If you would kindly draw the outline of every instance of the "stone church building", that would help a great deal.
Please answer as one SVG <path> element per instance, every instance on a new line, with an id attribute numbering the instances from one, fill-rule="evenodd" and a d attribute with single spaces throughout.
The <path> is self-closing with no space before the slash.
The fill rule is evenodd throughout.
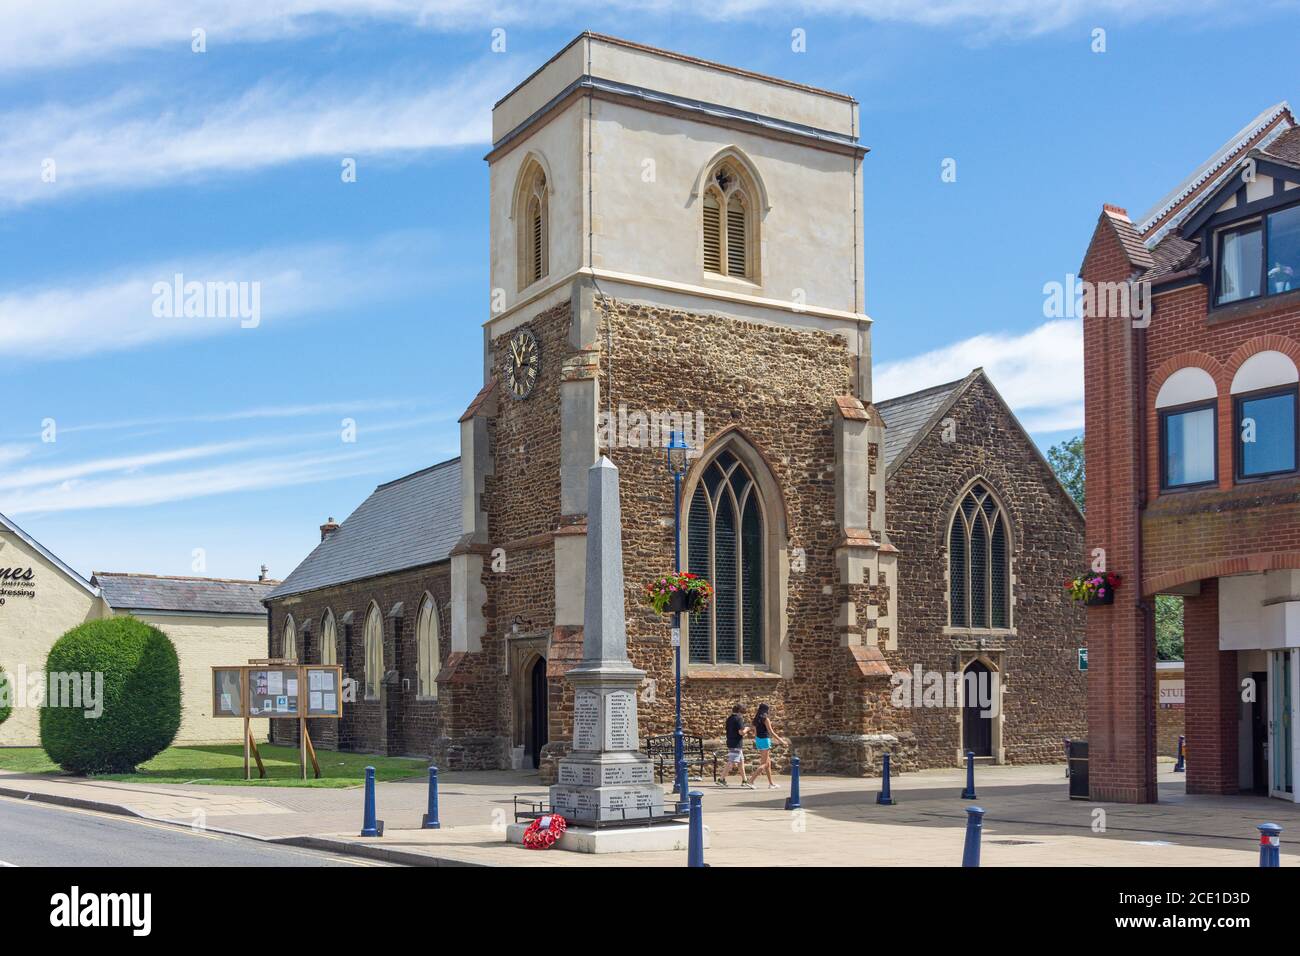
<path id="1" fill-rule="evenodd" d="M 903 767 L 955 764 L 965 746 L 996 761 L 1059 759 L 1062 737 L 1083 731 L 1082 623 L 1061 586 L 1083 554 L 1082 518 L 988 379 L 978 370 L 960 382 L 872 405 L 871 320 L 864 312 L 862 170 L 857 102 L 849 97 L 599 35 L 582 34 L 495 105 L 490 153 L 491 311 L 484 325 L 483 386 L 461 419 L 461 457 L 381 486 L 343 524 L 326 523 L 320 544 L 270 596 L 270 654 L 342 663 L 359 688 L 341 721 L 310 731 L 320 747 L 429 755 L 443 769 L 554 766 L 571 733 L 572 693 L 563 675 L 581 657 L 588 467 L 604 453 L 620 468 L 629 656 L 647 675 L 640 694 L 641 734 L 670 733 L 674 714 L 670 619 L 637 602 L 642 585 L 674 566 L 674 493 L 664 445 L 680 429 L 692 449 L 682 483 L 681 562 L 716 585 L 716 601 L 682 625 L 683 708 L 686 733 L 716 740 L 734 703 L 769 702 L 808 771 L 874 773 L 883 748 Z M 931 706 L 900 705 L 898 674 L 970 672 L 998 688 L 992 709 L 958 699 Z"/>

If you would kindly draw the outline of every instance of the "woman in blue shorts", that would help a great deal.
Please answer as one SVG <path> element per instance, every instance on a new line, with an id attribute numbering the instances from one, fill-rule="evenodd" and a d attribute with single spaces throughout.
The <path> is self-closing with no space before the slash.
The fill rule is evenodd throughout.
<path id="1" fill-rule="evenodd" d="M 771 761 L 771 747 L 773 738 L 785 746 L 789 746 L 788 741 L 780 736 L 777 732 L 770 718 L 770 706 L 764 702 L 758 708 L 754 721 L 755 744 L 760 762 L 749 782 L 751 786 L 761 774 L 765 773 L 768 781 L 769 789 L 778 789 L 773 780 Z"/>

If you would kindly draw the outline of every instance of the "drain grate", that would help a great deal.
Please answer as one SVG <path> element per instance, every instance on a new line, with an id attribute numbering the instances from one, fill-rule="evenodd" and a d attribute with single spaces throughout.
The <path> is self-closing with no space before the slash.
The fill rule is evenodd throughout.
<path id="1" fill-rule="evenodd" d="M 1010 839 L 988 840 L 989 844 L 1008 846 L 1031 845 L 1038 845 L 1042 842 L 1040 841 Z"/>

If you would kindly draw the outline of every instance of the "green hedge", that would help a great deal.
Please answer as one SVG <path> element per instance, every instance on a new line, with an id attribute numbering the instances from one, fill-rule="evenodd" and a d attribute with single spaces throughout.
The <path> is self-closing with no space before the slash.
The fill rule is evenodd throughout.
<path id="1" fill-rule="evenodd" d="M 47 701 L 40 713 L 41 744 L 52 761 L 73 774 L 128 773 L 170 746 L 178 730 L 181 716 L 181 688 L 177 654 L 171 640 L 161 631 L 130 616 L 89 622 L 67 631 L 53 646 L 46 661 L 46 674 L 103 674 L 102 713 L 97 717 L 87 717 L 84 708 L 51 707 Z"/>
<path id="2" fill-rule="evenodd" d="M 9 677 L 2 667 L 0 667 L 0 724 L 4 723 L 10 715 L 12 711 L 12 699 L 11 701 L 12 688 Z"/>

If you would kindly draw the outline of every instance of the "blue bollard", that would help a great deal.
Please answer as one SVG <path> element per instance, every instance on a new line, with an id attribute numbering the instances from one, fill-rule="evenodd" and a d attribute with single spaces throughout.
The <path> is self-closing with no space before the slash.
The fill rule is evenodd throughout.
<path id="1" fill-rule="evenodd" d="M 375 767 L 365 767 L 365 782 L 363 826 L 360 836 L 365 837 L 376 837 L 382 835 L 376 816 L 375 771 Z"/>
<path id="2" fill-rule="evenodd" d="M 882 756 L 882 788 L 876 799 L 877 804 L 882 805 L 894 805 L 895 801 L 891 794 L 890 771 L 890 754 L 885 752 Z"/>
<path id="3" fill-rule="evenodd" d="M 1175 766 L 1173 772 L 1178 773 L 1185 773 L 1185 736 L 1180 735 L 1178 742 L 1177 761 Z"/>
<path id="4" fill-rule="evenodd" d="M 677 762 L 675 769 L 675 789 L 677 793 L 677 812 L 681 813 L 688 809 L 688 791 L 689 775 L 687 761 L 683 758 Z"/>
<path id="5" fill-rule="evenodd" d="M 801 809 L 800 798 L 800 759 L 797 755 L 792 757 L 791 782 L 791 790 L 790 795 L 785 802 L 785 811 Z"/>
<path id="6" fill-rule="evenodd" d="M 967 778 L 966 785 L 961 794 L 961 799 L 977 799 L 974 780 L 974 755 L 973 751 L 968 750 L 966 754 L 967 762 Z"/>
<path id="7" fill-rule="evenodd" d="M 429 766 L 428 808 L 422 819 L 422 829 L 440 829 L 438 801 L 438 771 L 436 766 Z"/>
<path id="8" fill-rule="evenodd" d="M 688 852 L 688 867 L 705 867 L 704 856 L 704 835 L 702 819 L 702 793 L 698 791 L 690 791 L 688 795 L 689 801 Z"/>
<path id="9" fill-rule="evenodd" d="M 967 808 L 968 815 L 962 864 L 963 867 L 980 867 L 980 849 L 982 830 L 982 818 L 985 812 L 982 808 L 973 806 Z"/>
<path id="10" fill-rule="evenodd" d="M 1260 833 L 1260 848 L 1259 867 L 1264 868 L 1280 868 L 1280 834 L 1283 828 L 1271 822 L 1256 826 Z"/>

